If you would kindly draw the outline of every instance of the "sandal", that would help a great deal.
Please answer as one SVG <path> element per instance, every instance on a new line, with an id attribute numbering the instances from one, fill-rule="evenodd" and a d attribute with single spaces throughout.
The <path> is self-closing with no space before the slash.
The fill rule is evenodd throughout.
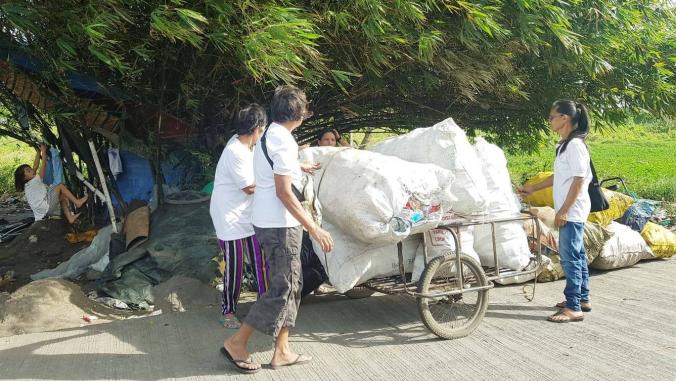
<path id="1" fill-rule="evenodd" d="M 592 309 L 589 303 L 581 303 L 581 311 L 584 312 L 591 312 Z M 558 303 L 553 307 L 562 309 L 563 308 L 567 308 L 566 305 L 566 301 L 563 301 Z"/>
<path id="2" fill-rule="evenodd" d="M 561 323 L 580 322 L 584 320 L 584 315 L 576 316 L 577 317 L 572 317 L 568 315 L 564 312 L 566 309 L 564 309 L 552 315 L 550 315 L 547 319 L 548 321 L 557 323 Z"/>
<path id="3" fill-rule="evenodd" d="M 246 360 L 235 360 L 227 350 L 221 346 L 220 351 L 223 356 L 234 365 L 237 371 L 244 374 L 251 374 L 256 373 L 261 370 L 260 364 L 257 368 L 251 369 L 238 364 L 254 364 L 250 357 Z"/>
<path id="4" fill-rule="evenodd" d="M 306 355 L 304 360 L 300 358 L 304 356 L 302 354 L 298 354 L 298 355 L 295 360 L 285 364 L 281 365 L 274 365 L 271 363 L 269 364 L 272 369 L 275 370 L 284 367 L 296 365 L 300 365 L 308 363 L 312 360 L 312 357 L 307 356 Z"/>
<path id="5" fill-rule="evenodd" d="M 223 315 L 219 320 L 220 323 L 224 328 L 229 329 L 239 329 L 241 326 L 241 321 L 237 317 L 233 315 L 231 318 L 227 318 Z"/>

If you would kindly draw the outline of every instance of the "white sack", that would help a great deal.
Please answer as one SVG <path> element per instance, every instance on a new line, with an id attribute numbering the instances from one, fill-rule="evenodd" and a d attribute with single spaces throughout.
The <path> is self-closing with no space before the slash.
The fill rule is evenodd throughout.
<path id="1" fill-rule="evenodd" d="M 435 165 L 414 163 L 368 151 L 329 147 L 316 147 L 303 149 L 300 156 L 301 162 L 312 162 L 321 164 L 321 170 L 315 171 L 314 178 L 315 193 L 322 207 L 322 216 L 350 235 L 366 243 L 382 245 L 399 242 L 410 234 L 426 231 L 437 226 L 443 214 L 455 200 L 449 191 L 453 177 L 452 173 Z"/>
<path id="2" fill-rule="evenodd" d="M 448 254 L 455 251 L 455 242 L 451 233 L 444 229 L 432 229 L 424 233 L 424 245 L 419 246 L 414 262 L 412 273 L 412 281 L 418 281 L 420 278 L 425 267 L 425 262 L 423 248 L 426 247 L 428 254 L 428 262 L 434 258 Z M 459 236 L 461 248 L 463 253 L 473 258 L 479 263 L 480 259 L 478 255 L 473 248 L 474 239 L 473 234 L 474 226 L 460 228 L 460 236 Z M 442 219 L 442 223 L 453 218 L 452 213 L 446 213 Z M 451 271 L 456 271 L 453 265 Z"/>
<path id="3" fill-rule="evenodd" d="M 513 190 L 507 166 L 507 161 L 501 149 L 495 145 L 489 143 L 482 138 L 477 138 L 475 148 L 486 183 L 489 194 L 488 217 L 493 218 L 507 217 L 518 215 L 520 211 L 520 204 Z M 495 234 L 497 255 L 500 267 L 505 267 L 515 270 L 520 270 L 527 266 L 531 257 L 526 234 L 520 221 L 496 224 Z M 482 266 L 495 267 L 493 251 L 492 230 L 490 224 L 483 224 L 475 227 L 474 236 L 474 247 L 480 258 Z"/>
<path id="4" fill-rule="evenodd" d="M 330 233 L 334 242 L 334 251 L 324 254 L 319 244 L 313 240 L 313 247 L 328 274 L 331 284 L 340 292 L 346 292 L 354 287 L 371 279 L 399 274 L 399 265 L 397 248 L 396 244 L 383 246 L 368 245 L 355 239 L 325 220 L 322 227 Z M 413 262 L 416 251 L 422 240 L 420 235 L 415 235 L 403 240 L 403 251 L 405 268 L 406 272 L 410 272 L 413 266 Z"/>
<path id="5" fill-rule="evenodd" d="M 488 193 L 480 165 L 475 152 L 462 129 L 454 122 L 451 117 L 431 127 L 416 129 L 407 134 L 385 140 L 373 146 L 370 150 L 384 154 L 398 157 L 404 160 L 419 163 L 432 163 L 449 170 L 455 175 L 455 179 L 450 189 L 451 194 L 457 198 L 457 202 L 452 205 L 451 210 L 464 214 L 483 214 L 487 206 Z"/>
<path id="6" fill-rule="evenodd" d="M 601 253 L 590 265 L 591 268 L 604 270 L 621 268 L 631 266 L 644 259 L 650 259 L 655 257 L 650 248 L 641 235 L 629 227 L 613 221 L 606 228 L 614 233 L 611 237 L 603 246 Z"/>

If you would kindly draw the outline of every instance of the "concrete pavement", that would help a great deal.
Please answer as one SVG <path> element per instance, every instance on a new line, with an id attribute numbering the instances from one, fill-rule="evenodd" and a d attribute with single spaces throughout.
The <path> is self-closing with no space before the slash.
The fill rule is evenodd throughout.
<path id="1" fill-rule="evenodd" d="M 593 309 L 582 323 L 556 324 L 545 321 L 545 317 L 554 311 L 551 306 L 562 299 L 563 281 L 538 285 L 535 300 L 529 303 L 523 297 L 521 285 L 497 288 L 490 291 L 490 306 L 482 325 L 470 337 L 452 341 L 439 340 L 425 329 L 420 320 L 414 299 L 408 297 L 377 295 L 366 299 L 352 300 L 337 296 L 310 298 L 302 305 L 297 329 L 292 332 L 293 349 L 316 357 L 311 364 L 278 370 L 264 369 L 255 376 L 239 375 L 227 366 L 217 349 L 228 332 L 218 325 L 218 306 L 197 308 L 183 312 L 57 331 L 0 338 L 0 380 L 337 380 L 494 380 L 672 380 L 676 379 L 676 260 L 640 262 L 632 268 L 593 274 L 591 281 Z M 257 334 L 251 344 L 255 360 L 265 363 L 271 358 L 271 339 Z"/>

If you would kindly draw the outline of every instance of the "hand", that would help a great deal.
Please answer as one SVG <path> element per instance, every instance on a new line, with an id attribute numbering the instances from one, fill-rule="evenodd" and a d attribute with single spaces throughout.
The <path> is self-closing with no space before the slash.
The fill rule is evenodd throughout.
<path id="1" fill-rule="evenodd" d="M 317 226 L 314 227 L 314 228 L 308 231 L 308 232 L 313 239 L 320 244 L 321 248 L 325 253 L 329 253 L 333 250 L 334 246 L 333 240 L 330 234 L 326 231 Z"/>
<path id="2" fill-rule="evenodd" d="M 346 140 L 337 130 L 338 129 L 332 129 L 333 132 L 337 138 L 337 142 L 341 144 L 341 145 L 345 145 L 349 144 Z"/>
<path id="3" fill-rule="evenodd" d="M 524 186 L 522 187 L 517 187 L 517 190 L 519 194 L 523 197 L 525 197 L 530 196 L 533 192 L 534 194 L 535 190 L 533 186 Z"/>
<path id="4" fill-rule="evenodd" d="M 567 211 L 561 210 L 559 210 L 556 214 L 554 224 L 557 227 L 562 227 L 567 221 Z"/>
<path id="5" fill-rule="evenodd" d="M 318 163 L 304 163 L 302 164 L 301 165 L 301 170 L 304 172 L 311 174 L 313 174 L 315 170 L 317 170 L 321 168 L 321 165 Z"/>

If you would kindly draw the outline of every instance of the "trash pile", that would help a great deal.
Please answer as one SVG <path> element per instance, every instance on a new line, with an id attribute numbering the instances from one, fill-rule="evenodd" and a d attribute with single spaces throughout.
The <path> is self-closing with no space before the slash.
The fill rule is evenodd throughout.
<path id="1" fill-rule="evenodd" d="M 656 200 L 636 199 L 622 193 L 603 188 L 604 194 L 610 206 L 607 210 L 590 214 L 584 230 L 584 246 L 587 253 L 587 259 L 590 269 L 609 270 L 632 266 L 642 260 L 658 258 L 668 258 L 676 254 L 676 234 L 659 223 L 670 223 L 663 217 L 667 214 Z M 530 211 L 537 216 L 542 230 L 541 241 L 544 247 L 543 253 L 551 260 L 537 279 L 542 282 L 553 281 L 564 277 L 558 252 L 558 232 L 554 227 L 554 215 L 552 189 L 547 188 L 532 194 L 524 200 L 531 205 Z M 552 172 L 542 172 L 528 180 L 527 184 L 536 183 L 549 176 Z M 529 232 L 535 232 L 531 222 L 527 222 L 524 227 Z"/>
<path id="2" fill-rule="evenodd" d="M 333 253 L 323 253 L 317 243 L 313 246 L 338 292 L 344 292 L 370 279 L 399 274 L 399 265 L 396 242 L 403 242 L 404 268 L 413 281 L 418 281 L 425 266 L 423 248 L 427 249 L 428 259 L 457 251 L 450 232 L 435 228 L 443 221 L 463 217 L 476 221 L 513 217 L 529 209 L 516 195 L 507 167 L 506 157 L 500 148 L 479 137 L 472 146 L 461 128 L 450 118 L 428 128 L 420 128 L 377 144 L 366 151 L 344 148 L 309 147 L 301 151 L 301 162 L 314 162 L 322 165 L 313 175 L 314 192 L 321 206 L 322 226 L 334 237 L 335 247 Z M 654 204 L 647 200 L 636 200 L 621 193 L 603 189 L 611 207 L 607 210 L 591 214 L 585 228 L 584 240 L 590 267 L 604 270 L 630 266 L 644 259 L 672 256 L 676 249 L 676 240 L 672 232 L 648 220 L 654 213 Z M 538 217 L 545 256 L 540 267 L 535 273 L 503 279 L 497 283 L 505 284 L 525 282 L 537 277 L 541 281 L 551 281 L 563 277 L 558 254 L 558 233 L 554 226 L 553 196 L 551 188 L 536 192 L 524 201 L 533 207 L 529 211 Z M 516 270 L 535 269 L 533 239 L 538 231 L 532 222 L 515 221 L 495 225 L 496 249 L 501 268 Z M 494 267 L 492 228 L 488 223 L 460 229 L 460 251 L 486 267 Z M 539 182 L 552 173 L 540 173 L 527 183 Z"/>

